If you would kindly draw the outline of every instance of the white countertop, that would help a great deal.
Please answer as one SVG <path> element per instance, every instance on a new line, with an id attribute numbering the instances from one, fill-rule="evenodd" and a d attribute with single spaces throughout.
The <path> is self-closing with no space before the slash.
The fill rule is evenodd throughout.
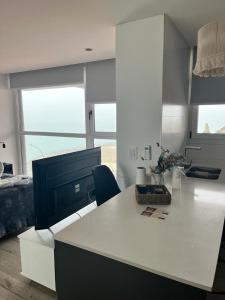
<path id="1" fill-rule="evenodd" d="M 166 207 L 169 213 L 165 220 L 139 215 L 146 208 L 137 204 L 135 197 L 134 186 L 127 189 L 90 213 L 57 234 L 54 239 L 128 264 L 153 273 L 209 291 L 212 289 L 222 233 L 225 213 L 225 185 L 214 181 L 183 178 L 181 191 L 172 192 L 172 204 Z"/>

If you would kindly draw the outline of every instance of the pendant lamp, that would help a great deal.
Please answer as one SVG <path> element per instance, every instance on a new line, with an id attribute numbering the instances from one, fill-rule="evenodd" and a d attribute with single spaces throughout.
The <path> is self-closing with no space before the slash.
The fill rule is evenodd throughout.
<path id="1" fill-rule="evenodd" d="M 225 76 L 225 20 L 223 21 L 218 21 L 212 22 L 202 27 L 198 32 L 197 55 L 197 59 L 195 67 L 193 73 L 201 77 L 220 77 Z"/>

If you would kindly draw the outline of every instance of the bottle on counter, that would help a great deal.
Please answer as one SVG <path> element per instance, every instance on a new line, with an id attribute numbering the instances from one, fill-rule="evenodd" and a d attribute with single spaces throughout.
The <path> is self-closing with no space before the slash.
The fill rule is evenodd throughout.
<path id="1" fill-rule="evenodd" d="M 136 184 L 139 185 L 145 185 L 146 183 L 146 168 L 144 167 L 137 167 L 136 170 Z"/>

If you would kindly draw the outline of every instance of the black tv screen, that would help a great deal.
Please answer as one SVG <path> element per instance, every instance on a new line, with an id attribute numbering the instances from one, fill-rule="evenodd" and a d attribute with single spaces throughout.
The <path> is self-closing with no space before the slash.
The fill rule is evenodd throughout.
<path id="1" fill-rule="evenodd" d="M 97 165 L 101 164 L 101 152 L 100 148 L 94 148 L 57 156 L 37 160 L 32 162 L 33 174 L 34 202 L 35 212 L 35 229 L 38 230 L 50 228 L 53 225 L 91 203 L 90 197 L 87 195 L 94 191 L 94 183 L 92 173 L 92 168 Z"/>

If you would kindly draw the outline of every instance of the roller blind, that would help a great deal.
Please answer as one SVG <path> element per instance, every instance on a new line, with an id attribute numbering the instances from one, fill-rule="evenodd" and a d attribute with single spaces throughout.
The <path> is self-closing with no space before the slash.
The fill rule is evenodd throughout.
<path id="1" fill-rule="evenodd" d="M 217 78 L 212 77 L 206 78 L 199 77 L 193 74 L 192 77 L 191 104 L 214 104 L 218 103 L 225 104 L 225 77 Z M 196 48 L 194 49 L 193 62 L 193 67 L 195 66 L 196 58 Z"/>
<path id="2" fill-rule="evenodd" d="M 75 65 L 72 65 L 45 69 L 30 71 L 15 73 L 10 74 L 10 88 L 32 88 L 44 86 L 53 86 L 62 85 L 75 84 L 79 84 L 84 82 L 84 68 L 83 64 L 79 64 Z"/>
<path id="3" fill-rule="evenodd" d="M 116 102 L 116 94 L 115 71 L 115 59 L 111 59 L 109 60 L 105 60 L 96 62 L 86 63 L 86 96 L 87 102 L 93 103 L 96 102 L 101 103 L 112 102 Z"/>
<path id="4" fill-rule="evenodd" d="M 84 82 L 84 75 L 85 73 L 86 89 L 86 96 L 87 102 L 94 103 L 100 103 L 115 102 L 116 100 L 115 66 L 115 59 L 92 62 L 84 64 L 73 65 L 53 68 L 30 71 L 10 74 L 10 87 L 22 89 L 23 88 L 32 88 L 46 86 L 53 86 L 73 84 L 79 84 Z"/>

